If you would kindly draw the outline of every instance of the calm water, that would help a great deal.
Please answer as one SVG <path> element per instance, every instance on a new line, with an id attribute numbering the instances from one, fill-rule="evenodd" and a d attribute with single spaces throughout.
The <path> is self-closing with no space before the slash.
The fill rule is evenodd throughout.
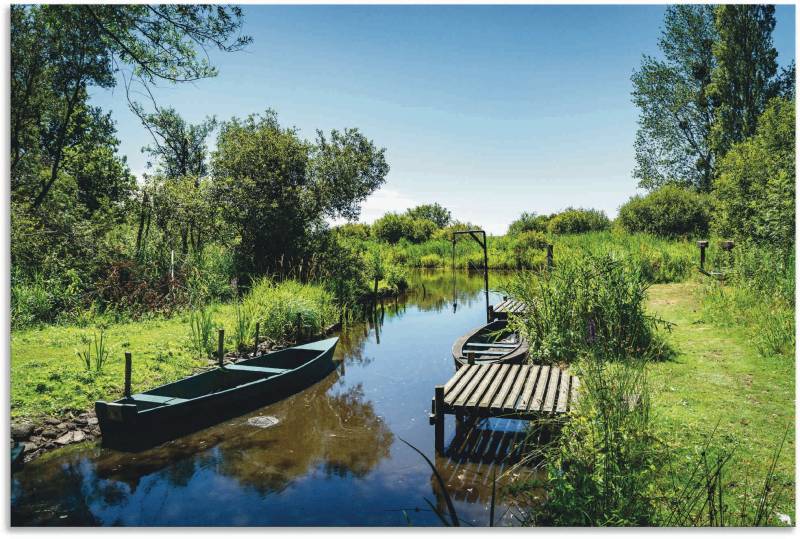
<path id="1" fill-rule="evenodd" d="M 444 500 L 429 467 L 401 438 L 419 448 L 434 462 L 447 483 L 460 517 L 469 524 L 487 525 L 492 473 L 508 469 L 506 464 L 493 464 L 489 456 L 513 446 L 522 426 L 510 421 L 492 420 L 466 436 L 455 436 L 452 418 L 447 419 L 448 456 L 434 455 L 434 431 L 427 418 L 434 386 L 446 382 L 455 372 L 450 350 L 455 338 L 486 321 L 482 276 L 459 274 L 454 291 L 451 273 L 415 274 L 413 291 L 397 301 L 386 301 L 375 320 L 351 326 L 342 335 L 336 354 L 344 359 L 344 372 L 336 372 L 304 392 L 254 412 L 141 453 L 128 453 L 104 449 L 95 443 L 71 446 L 34 461 L 12 477 L 11 507 L 12 525 L 254 525 L 295 526 L 409 525 L 421 526 L 442 525 L 425 500 L 444 508 Z M 256 415 L 277 417 L 278 424 L 264 429 L 247 422 Z M 502 506 L 497 511 L 505 525 L 514 525 L 513 512 Z M 504 482 L 534 473 L 524 469 Z M 496 286 L 499 278 L 492 276 L 490 286 Z M 495 303 L 499 294 L 491 293 L 490 302 Z"/>

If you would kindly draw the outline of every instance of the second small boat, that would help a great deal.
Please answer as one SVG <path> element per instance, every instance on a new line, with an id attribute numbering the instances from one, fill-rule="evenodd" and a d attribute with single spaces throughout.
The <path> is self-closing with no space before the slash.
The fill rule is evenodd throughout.
<path id="1" fill-rule="evenodd" d="M 500 363 L 521 363 L 527 355 L 529 346 L 526 341 L 520 337 L 518 333 L 509 328 L 507 320 L 497 320 L 475 329 L 458 339 L 453 345 L 452 354 L 457 368 L 468 364 L 482 365 Z"/>

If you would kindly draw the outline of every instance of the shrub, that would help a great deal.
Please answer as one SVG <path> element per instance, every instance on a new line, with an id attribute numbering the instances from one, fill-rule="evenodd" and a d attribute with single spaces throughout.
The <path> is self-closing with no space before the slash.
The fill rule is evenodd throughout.
<path id="1" fill-rule="evenodd" d="M 370 226 L 364 223 L 345 223 L 334 228 L 334 231 L 342 237 L 350 238 L 354 238 L 362 240 L 367 240 L 370 236 Z"/>
<path id="2" fill-rule="evenodd" d="M 424 204 L 407 210 L 406 214 L 413 219 L 421 219 L 428 220 L 434 223 L 436 228 L 439 229 L 447 226 L 451 220 L 451 212 L 437 203 L 433 203 L 431 204 Z"/>
<path id="3" fill-rule="evenodd" d="M 433 221 L 426 219 L 412 219 L 410 231 L 408 238 L 411 241 L 415 243 L 421 243 L 426 241 L 431 238 L 433 233 L 437 230 L 437 225 Z"/>
<path id="4" fill-rule="evenodd" d="M 516 235 L 525 232 L 529 232 L 533 231 L 538 232 L 546 232 L 549 219 L 553 216 L 537 215 L 532 212 L 523 212 L 518 219 L 512 222 L 509 226 L 507 234 L 512 235 Z"/>
<path id="5" fill-rule="evenodd" d="M 795 105 L 793 100 L 774 99 L 759 119 L 755 135 L 732 146 L 729 152 L 718 161 L 718 177 L 714 180 L 712 195 L 715 209 L 712 225 L 716 234 L 741 240 L 747 239 L 764 244 L 770 244 L 786 251 L 793 249 L 795 234 Z"/>
<path id="6" fill-rule="evenodd" d="M 682 237 L 707 235 L 710 217 L 707 197 L 690 189 L 668 184 L 644 196 L 634 196 L 620 208 L 618 220 L 623 229 L 630 233 L 643 232 L 665 237 Z"/>
<path id="7" fill-rule="evenodd" d="M 202 252 L 190 254 L 182 265 L 186 288 L 189 296 L 189 301 L 193 304 L 199 304 L 214 301 L 224 301 L 230 299 L 234 292 L 230 282 L 235 277 L 234 258 L 233 251 L 219 244 L 209 244 L 204 247 Z"/>
<path id="8" fill-rule="evenodd" d="M 390 212 L 375 221 L 372 226 L 372 231 L 376 238 L 392 244 L 397 243 L 402 238 L 407 238 L 411 235 L 412 221 L 408 216 Z"/>
<path id="9" fill-rule="evenodd" d="M 641 356 L 651 358 L 661 358 L 665 352 L 662 341 L 654 331 L 658 326 L 669 327 L 666 323 L 645 313 L 644 304 L 648 285 L 637 267 L 622 262 L 609 255 L 594 256 L 584 255 L 560 260 L 552 271 L 539 273 L 524 272 L 511 279 L 504 287 L 510 295 L 528 306 L 527 315 L 512 318 L 512 323 L 529 342 L 532 361 L 539 363 L 555 363 L 575 360 L 583 351 L 610 357 Z"/>
<path id="10" fill-rule="evenodd" d="M 549 244 L 548 238 L 543 233 L 534 231 L 522 232 L 511 238 L 511 248 L 513 251 L 515 268 L 520 269 L 526 268 L 530 269 L 534 267 L 532 261 L 543 262 L 546 256 L 546 249 Z"/>
<path id="11" fill-rule="evenodd" d="M 48 321 L 52 321 L 55 309 L 54 299 L 42 276 L 37 274 L 30 283 L 21 282 L 13 284 L 11 288 L 11 326 L 16 329 Z"/>
<path id="12" fill-rule="evenodd" d="M 610 221 L 604 212 L 592 209 L 568 208 L 557 214 L 550 219 L 548 223 L 548 231 L 555 234 L 572 234 L 606 230 L 610 228 Z"/>

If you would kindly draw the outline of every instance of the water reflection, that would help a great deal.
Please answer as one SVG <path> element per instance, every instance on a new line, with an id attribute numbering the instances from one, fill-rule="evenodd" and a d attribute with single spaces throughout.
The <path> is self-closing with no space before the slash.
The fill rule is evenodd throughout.
<path id="1" fill-rule="evenodd" d="M 412 290 L 396 298 L 384 299 L 365 320 L 343 327 L 336 353 L 344 368 L 307 390 L 251 413 L 139 453 L 124 453 L 89 444 L 68 447 L 34 461 L 12 477 L 11 514 L 13 525 L 406 525 L 401 508 L 420 508 L 411 518 L 415 525 L 440 525 L 438 518 L 426 509 L 425 498 L 442 502 L 425 461 L 398 440 L 404 437 L 434 460 L 433 431 L 427 420 L 434 385 L 444 383 L 454 372 L 450 350 L 456 338 L 486 319 L 481 274 L 428 272 L 411 275 Z M 481 446 L 485 457 L 493 443 L 499 453 L 514 445 L 499 441 L 480 443 L 460 431 L 453 438 L 454 452 L 435 460 L 455 493 L 460 516 L 476 524 L 486 525 L 491 484 L 486 478 L 495 465 L 500 476 L 509 464 L 473 458 Z M 247 422 L 255 416 L 272 416 L 278 423 L 263 429 Z M 501 279 L 491 276 L 491 285 L 496 286 Z"/>

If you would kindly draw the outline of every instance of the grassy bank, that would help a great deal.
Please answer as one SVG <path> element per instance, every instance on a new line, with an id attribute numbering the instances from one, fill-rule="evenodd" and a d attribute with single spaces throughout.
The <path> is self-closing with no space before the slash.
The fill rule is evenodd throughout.
<path id="1" fill-rule="evenodd" d="M 339 312 L 333 305 L 332 297 L 321 287 L 288 281 L 276 285 L 265 281 L 251 291 L 240 304 L 218 304 L 203 308 L 205 328 L 209 337 L 205 343 L 206 352 L 199 352 L 197 342 L 197 329 L 192 330 L 192 322 L 197 323 L 199 311 L 183 311 L 172 317 L 108 325 L 102 334 L 108 357 L 100 370 L 95 367 L 95 338 L 101 334 L 98 326 L 53 325 L 12 332 L 11 340 L 11 418 L 36 418 L 88 410 L 96 399 L 114 399 L 121 396 L 124 382 L 124 351 L 131 351 L 133 355 L 132 387 L 136 392 L 183 377 L 208 364 L 207 352 L 216 349 L 216 328 L 226 328 L 226 350 L 231 351 L 241 344 L 252 345 L 255 321 L 261 321 L 261 338 L 276 343 L 283 343 L 320 334 L 325 327 L 338 321 Z M 92 353 L 91 365 L 88 369 L 79 353 Z"/>
<path id="2" fill-rule="evenodd" d="M 775 451 L 788 427 L 790 431 L 776 468 L 778 479 L 775 487 L 782 490 L 777 512 L 789 515 L 794 523 L 795 417 L 795 370 L 793 357 L 764 356 L 746 328 L 741 326 L 721 326 L 705 318 L 702 310 L 704 291 L 699 283 L 651 286 L 647 305 L 648 311 L 675 324 L 666 338 L 677 354 L 672 361 L 650 364 L 649 373 L 655 428 L 674 456 L 674 475 L 660 478 L 666 484 L 686 482 L 689 469 L 685 464 L 698 455 L 717 425 L 713 444 L 735 449 L 731 466 L 727 466 L 725 478 L 727 502 L 731 512 L 738 511 L 747 493 L 753 498 L 763 484 Z M 767 523 L 780 524 L 777 515 L 772 514 Z"/>

